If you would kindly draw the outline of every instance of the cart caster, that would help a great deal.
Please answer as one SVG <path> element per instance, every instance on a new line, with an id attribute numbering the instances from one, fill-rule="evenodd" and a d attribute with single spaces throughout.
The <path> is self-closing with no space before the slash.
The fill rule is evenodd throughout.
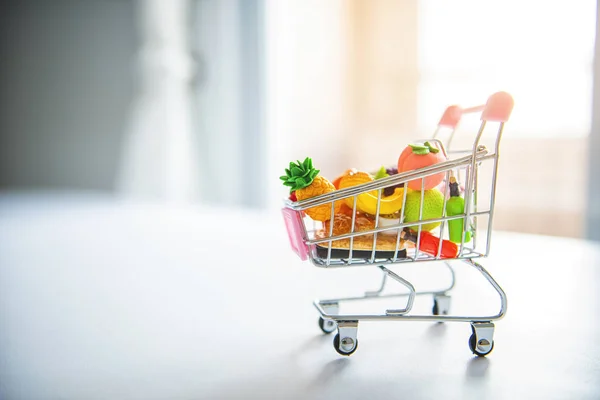
<path id="1" fill-rule="evenodd" d="M 319 326 L 323 333 L 328 334 L 332 333 L 333 332 L 337 329 L 337 325 L 335 321 L 328 319 L 324 319 L 321 317 L 319 317 Z"/>
<path id="2" fill-rule="evenodd" d="M 319 327 L 325 334 L 329 334 L 333 332 L 337 329 L 337 323 L 333 320 L 325 318 L 324 319 L 322 315 L 319 319 Z M 326 316 L 337 315 L 339 314 L 339 303 L 335 302 L 323 302 L 319 304 L 325 312 Z"/>
<path id="3" fill-rule="evenodd" d="M 494 331 L 494 323 L 471 323 L 472 330 L 472 334 L 469 339 L 469 347 L 472 353 L 480 357 L 484 357 L 492 352 L 494 345 L 493 337 Z"/>
<path id="4" fill-rule="evenodd" d="M 353 354 L 356 350 L 358 346 L 358 340 L 347 337 L 343 339 L 340 346 L 340 336 L 338 332 L 334 338 L 333 344 L 335 349 L 340 355 L 349 356 Z"/>
<path id="5" fill-rule="evenodd" d="M 447 295 L 434 295 L 434 303 L 432 309 L 432 315 L 449 315 L 451 297 Z"/>
<path id="6" fill-rule="evenodd" d="M 333 345 L 335 349 L 340 355 L 349 356 L 354 353 L 357 349 L 358 345 L 357 335 L 358 321 L 339 321 L 338 324 L 338 332 L 334 338 Z"/>

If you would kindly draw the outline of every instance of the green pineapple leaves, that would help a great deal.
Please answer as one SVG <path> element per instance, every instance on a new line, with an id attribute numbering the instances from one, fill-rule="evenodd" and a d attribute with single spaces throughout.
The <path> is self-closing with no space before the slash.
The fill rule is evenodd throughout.
<path id="1" fill-rule="evenodd" d="M 312 159 L 307 156 L 303 162 L 297 161 L 297 163 L 291 162 L 290 161 L 289 168 L 285 169 L 286 174 L 280 177 L 284 185 L 290 187 L 290 192 L 292 192 L 306 187 L 311 185 L 313 181 L 320 171 L 315 169 L 312 164 Z"/>

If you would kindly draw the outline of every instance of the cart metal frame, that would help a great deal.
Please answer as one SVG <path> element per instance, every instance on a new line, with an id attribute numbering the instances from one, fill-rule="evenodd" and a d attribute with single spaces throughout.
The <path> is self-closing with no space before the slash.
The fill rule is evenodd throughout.
<path id="1" fill-rule="evenodd" d="M 472 329 L 469 346 L 474 355 L 485 356 L 493 350 L 495 322 L 505 316 L 507 309 L 507 296 L 501 287 L 487 270 L 475 260 L 489 256 L 494 211 L 500 142 L 505 122 L 509 119 L 513 106 L 513 99 L 508 93 L 498 92 L 489 97 L 486 104 L 468 108 L 450 106 L 445 111 L 430 142 L 434 143 L 446 155 L 447 161 L 429 167 L 403 173 L 297 202 L 286 200 L 283 212 L 292 248 L 303 261 L 308 259 L 316 266 L 322 268 L 347 268 L 353 266 L 377 266 L 384 275 L 379 290 L 365 292 L 362 296 L 322 300 L 316 299 L 314 305 L 320 314 L 319 325 L 324 333 L 338 332 L 333 341 L 335 350 L 342 355 L 351 355 L 358 347 L 357 333 L 359 321 L 392 321 L 469 322 Z M 448 216 L 445 211 L 448 195 L 444 192 L 443 217 L 432 219 L 423 219 L 423 203 L 424 191 L 421 189 L 421 200 L 418 221 L 403 222 L 408 182 L 420 179 L 423 190 L 426 176 L 445 173 L 441 191 L 447 191 L 450 176 L 454 176 L 464 183 L 465 210 L 463 214 Z M 481 274 L 498 294 L 500 301 L 500 309 L 496 314 L 480 316 L 472 315 L 449 315 L 451 297 L 449 293 L 455 285 L 455 273 L 450 262 L 461 262 L 472 267 Z M 471 230 L 472 240 L 467 244 L 463 235 L 455 258 L 442 258 L 442 240 L 440 239 L 437 254 L 426 254 L 420 247 L 422 225 L 440 222 L 438 237 L 444 239 L 445 226 L 450 220 L 463 218 L 463 231 Z M 450 270 L 451 282 L 447 287 L 433 291 L 417 291 L 412 283 L 387 267 L 394 265 L 420 262 L 437 262 Z M 385 310 L 384 314 L 340 314 L 340 303 L 380 298 L 393 298 L 406 297 L 405 307 Z M 398 223 L 391 226 L 380 226 L 379 210 L 383 191 L 386 187 L 404 185 L 403 205 Z M 450 150 L 459 123 L 464 115 L 481 113 L 481 124 L 470 150 L 454 151 Z M 377 191 L 377 212 L 374 229 L 354 232 L 358 195 Z M 350 233 L 333 235 L 334 206 L 336 202 L 347 198 L 353 198 L 353 213 Z M 324 229 L 304 215 L 303 210 L 330 203 L 332 219 L 328 234 L 324 236 Z M 377 249 L 377 235 L 396 234 L 396 245 L 393 257 L 379 257 Z M 433 296 L 432 315 L 411 315 L 415 296 Z M 369 257 L 355 257 L 354 239 L 359 236 L 372 236 L 373 245 Z M 480 143 L 488 122 L 499 123 L 492 150 Z M 414 249 L 403 249 L 402 232 L 406 227 L 418 227 Z M 332 257 L 333 242 L 349 238 L 348 256 L 340 258 Z M 487 183 L 488 187 L 480 187 L 480 166 L 485 163 L 491 163 L 491 179 Z M 404 292 L 389 294 L 383 293 L 389 279 L 404 287 Z M 487 206 L 480 204 L 480 195 L 484 189 L 489 190 L 490 197 Z M 450 132 L 445 144 L 438 138 L 444 129 Z M 327 244 L 327 257 L 318 254 L 317 245 L 322 248 Z M 488 220 L 486 226 L 477 223 L 482 217 Z M 403 258 L 401 251 L 407 251 Z"/>

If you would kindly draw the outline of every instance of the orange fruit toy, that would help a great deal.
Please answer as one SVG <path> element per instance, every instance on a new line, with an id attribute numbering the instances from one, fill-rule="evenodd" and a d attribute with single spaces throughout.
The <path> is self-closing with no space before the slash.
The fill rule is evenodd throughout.
<path id="1" fill-rule="evenodd" d="M 398 163 L 398 173 L 401 173 L 427 167 L 447 160 L 439 149 L 432 146 L 428 141 L 423 144 L 411 144 L 404 149 L 399 158 Z M 415 190 L 429 190 L 435 188 L 443 181 L 445 173 L 442 172 L 424 177 L 424 185 L 422 189 L 422 179 L 416 179 L 408 182 L 408 188 Z"/>
<path id="2" fill-rule="evenodd" d="M 340 183 L 343 178 L 349 175 L 352 175 L 356 173 L 358 171 L 354 168 L 353 168 L 346 170 L 346 171 L 335 179 L 332 183 L 336 189 L 340 189 Z"/>

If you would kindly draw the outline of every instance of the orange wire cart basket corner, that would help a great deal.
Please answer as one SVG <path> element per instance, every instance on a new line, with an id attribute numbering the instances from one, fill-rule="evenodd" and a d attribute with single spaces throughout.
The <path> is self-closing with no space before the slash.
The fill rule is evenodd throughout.
<path id="1" fill-rule="evenodd" d="M 379 290 L 367 292 L 362 296 L 313 301 L 320 315 L 319 325 L 325 333 L 337 332 L 334 339 L 334 350 L 343 355 L 351 355 L 358 347 L 357 333 L 359 321 L 388 320 L 401 320 L 447 322 L 454 321 L 471 323 L 472 332 L 469 342 L 470 351 L 479 356 L 485 356 L 493 350 L 494 322 L 506 315 L 507 299 L 502 288 L 477 260 L 488 256 L 491 242 L 500 142 L 504 126 L 512 113 L 513 99 L 507 92 L 497 92 L 488 98 L 486 104 L 468 108 L 451 106 L 446 109 L 430 141 L 446 156 L 446 161 L 427 167 L 394 175 L 356 186 L 345 188 L 297 202 L 286 200 L 282 211 L 293 251 L 303 260 L 310 260 L 315 266 L 323 268 L 347 268 L 353 266 L 377 266 L 384 274 Z M 483 275 L 500 297 L 500 309 L 496 314 L 483 316 L 449 315 L 451 297 L 448 292 L 455 286 L 454 262 L 464 262 Z M 392 265 L 421 263 L 419 262 L 438 262 L 450 271 L 451 281 L 447 287 L 433 291 L 417 291 L 413 284 L 390 269 Z M 383 314 L 340 314 L 340 303 L 384 297 L 404 297 L 406 301 L 401 309 L 387 309 Z M 426 177 L 443 174 L 443 180 L 439 187 L 443 195 L 442 217 L 425 219 L 423 210 Z M 465 114 L 480 114 L 481 123 L 470 149 L 453 151 L 452 144 L 457 127 Z M 365 230 L 355 231 L 357 203 L 367 193 L 378 196 L 374 228 Z M 398 218 L 390 220 L 379 215 L 384 189 L 403 187 L 402 207 Z M 339 200 L 353 205 L 350 232 L 334 233 L 335 217 L 334 206 Z M 421 185 L 420 197 L 418 219 L 405 222 L 408 186 L 416 183 Z M 433 306 L 431 315 L 416 315 L 411 312 L 416 295 L 429 295 L 433 297 Z M 321 205 L 331 206 L 331 220 L 327 223 L 316 222 L 307 217 L 303 211 Z M 459 190 L 464 198 L 464 211 L 448 215 L 447 203 Z M 403 286 L 405 291 L 395 294 L 383 294 L 389 278 Z M 482 137 L 492 124 L 498 128 L 489 148 L 481 144 Z M 451 243 L 447 229 L 451 224 L 455 229 L 458 222 L 460 234 Z M 432 224 L 437 226 L 432 232 L 428 231 Z"/>

